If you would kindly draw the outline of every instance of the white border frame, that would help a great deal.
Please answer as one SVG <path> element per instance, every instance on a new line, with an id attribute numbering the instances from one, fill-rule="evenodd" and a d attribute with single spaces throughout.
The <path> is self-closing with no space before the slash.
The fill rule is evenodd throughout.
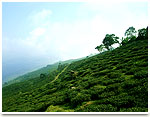
<path id="1" fill-rule="evenodd" d="M 150 113 L 148 112 L 2 112 L 2 114 L 31 114 L 29 115 L 37 114 L 41 114 L 39 115 L 44 114 L 56 114 L 60 115 L 71 114 L 83 115 L 88 114 L 88 115 L 99 114 L 106 114 L 110 115 L 115 114 L 123 114 L 132 115 L 136 114 L 141 115 L 146 115 Z"/>
<path id="2" fill-rule="evenodd" d="M 0 3 L 0 20 L 1 18 L 0 25 L 0 32 L 1 38 L 0 43 L 1 41 L 0 46 L 1 44 L 0 49 L 1 54 L 0 59 L 1 63 L 0 70 L 0 89 L 1 87 L 0 94 L 0 113 L 3 115 L 10 115 L 14 114 L 13 115 L 17 114 L 24 115 L 22 114 L 33 115 L 38 115 L 36 114 L 45 115 L 49 115 L 47 114 L 56 115 L 88 115 L 86 114 L 91 115 L 100 115 L 98 114 L 106 115 L 104 114 L 111 115 L 125 115 L 123 114 L 130 115 L 146 115 L 150 113 L 149 109 L 150 107 L 149 102 L 149 98 L 148 99 L 148 112 L 2 112 L 2 2 L 94 2 L 105 1 L 105 2 L 109 0 L 1 0 Z M 144 1 L 148 2 L 148 13 L 150 13 L 150 4 L 148 0 L 121 0 L 123 2 L 126 1 L 133 1 L 135 2 L 140 1 Z M 149 50 L 150 52 L 150 48 L 148 45 L 148 50 L 148 55 L 150 55 Z M 148 20 L 149 22 L 150 20 L 150 14 L 148 14 L 149 16 L 148 15 Z M 150 65 L 148 64 L 148 72 L 149 72 Z M 148 92 L 148 98 L 149 96 L 150 98 L 150 95 L 149 90 Z M 150 41 L 148 41 L 148 44 L 149 46 L 150 45 Z M 148 56 L 148 62 L 149 64 L 150 61 Z M 150 80 L 148 80 L 148 83 L 149 85 L 150 84 Z M 148 37 L 150 37 L 150 33 L 148 33 Z M 148 90 L 150 89 L 150 86 L 148 85 Z M 149 25 L 150 27 L 149 23 L 148 21 L 148 27 Z M 149 73 L 148 76 L 149 78 Z M 119 1 L 121 1 L 119 0 L 117 0 Z"/>

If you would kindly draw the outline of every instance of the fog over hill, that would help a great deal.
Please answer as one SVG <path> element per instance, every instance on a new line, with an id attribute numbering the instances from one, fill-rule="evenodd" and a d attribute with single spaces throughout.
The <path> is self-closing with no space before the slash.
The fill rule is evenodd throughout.
<path id="1" fill-rule="evenodd" d="M 33 60 L 33 61 L 31 60 L 29 61 L 21 59 L 19 60 L 14 60 L 8 63 L 7 62 L 3 62 L 2 67 L 3 72 L 2 77 L 3 78 L 2 81 L 3 83 L 13 79 L 28 72 L 30 72 L 42 67 L 47 66 L 45 65 L 49 64 L 47 60 L 47 63 L 40 62 L 37 60 L 38 61 Z"/>
<path id="2" fill-rule="evenodd" d="M 136 2 L 122 1 L 109 1 L 101 2 L 101 1 L 97 3 L 79 2 L 70 3 L 72 2 L 66 2 L 30 3 L 14 3 L 2 2 L 2 56 L 3 82 L 4 82 L 17 76 L 31 71 L 35 69 L 39 68 L 58 61 L 62 61 L 72 59 L 79 58 L 98 52 L 95 48 L 97 45 L 101 43 L 104 38 L 106 33 L 111 34 L 115 34 L 120 37 L 124 36 L 124 32 L 129 26 L 133 26 L 137 29 L 139 29 L 147 26 L 148 12 L 147 2 L 143 1 Z"/>

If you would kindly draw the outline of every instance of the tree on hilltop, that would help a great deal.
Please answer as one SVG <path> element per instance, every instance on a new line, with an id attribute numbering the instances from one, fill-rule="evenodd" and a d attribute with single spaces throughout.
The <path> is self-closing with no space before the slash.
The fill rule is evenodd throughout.
<path id="1" fill-rule="evenodd" d="M 148 37 L 148 26 L 147 28 L 143 28 L 138 30 L 138 39 L 147 39 Z"/>
<path id="2" fill-rule="evenodd" d="M 96 49 L 100 52 L 103 52 L 105 47 L 103 44 L 100 45 L 95 48 Z"/>
<path id="3" fill-rule="evenodd" d="M 120 38 L 114 35 L 116 34 L 106 34 L 106 35 L 103 41 L 103 44 L 107 50 L 111 50 L 112 49 L 112 45 L 116 43 L 119 43 L 118 39 Z"/>
<path id="4" fill-rule="evenodd" d="M 131 27 L 129 27 L 125 32 L 126 39 L 128 39 L 128 41 L 132 39 L 136 38 L 136 34 L 137 32 L 133 26 Z"/>

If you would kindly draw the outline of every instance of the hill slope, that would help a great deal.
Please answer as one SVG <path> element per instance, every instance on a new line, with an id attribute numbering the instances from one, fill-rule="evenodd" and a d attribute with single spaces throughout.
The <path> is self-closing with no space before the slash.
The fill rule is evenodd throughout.
<path id="1" fill-rule="evenodd" d="M 22 82 L 26 80 L 28 80 L 39 77 L 41 73 L 42 74 L 46 74 L 47 75 L 51 72 L 57 70 L 59 64 L 63 64 L 61 65 L 65 64 L 69 64 L 75 61 L 77 61 L 82 59 L 84 58 L 80 58 L 78 59 L 72 59 L 64 61 L 60 61 L 53 64 L 48 65 L 45 67 L 43 67 L 34 71 L 27 73 L 18 77 L 14 79 L 4 83 L 3 86 L 4 87 L 14 83 Z"/>
<path id="2" fill-rule="evenodd" d="M 112 51 L 104 52 L 104 53 L 71 63 L 70 65 L 64 65 L 59 69 L 48 75 L 43 78 L 36 78 L 28 80 L 25 82 L 15 83 L 11 85 L 7 86 L 3 88 L 3 101 L 2 108 L 3 112 L 41 112 L 45 111 L 48 112 L 69 112 L 73 111 L 82 112 L 143 112 L 148 111 L 148 40 L 136 40 L 118 48 Z M 26 85 L 29 83 L 33 86 Z M 54 82 L 53 80 L 57 77 L 57 78 Z M 30 86 L 26 88 L 25 86 Z"/>

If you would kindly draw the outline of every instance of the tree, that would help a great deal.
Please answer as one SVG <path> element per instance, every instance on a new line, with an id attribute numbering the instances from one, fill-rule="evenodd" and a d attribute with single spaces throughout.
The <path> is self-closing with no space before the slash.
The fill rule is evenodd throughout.
<path id="1" fill-rule="evenodd" d="M 104 50 L 105 46 L 102 44 L 98 46 L 94 49 L 96 49 L 100 52 L 102 52 Z"/>
<path id="2" fill-rule="evenodd" d="M 47 76 L 45 74 L 41 73 L 40 76 L 40 78 L 45 78 Z"/>
<path id="3" fill-rule="evenodd" d="M 134 37 L 136 37 L 136 32 L 137 32 L 133 26 L 131 27 L 130 27 L 126 30 L 125 35 L 129 40 Z"/>
<path id="4" fill-rule="evenodd" d="M 142 38 L 147 39 L 148 37 L 148 26 L 147 28 L 143 28 L 138 30 L 138 39 L 144 39 Z"/>
<path id="5" fill-rule="evenodd" d="M 107 50 L 111 50 L 113 44 L 118 43 L 119 43 L 118 39 L 120 38 L 114 35 L 116 34 L 106 34 L 106 35 L 103 41 L 103 44 Z"/>
<path id="6" fill-rule="evenodd" d="M 124 44 L 128 43 L 129 39 L 128 41 L 128 38 L 123 38 L 122 36 L 121 42 L 122 40 L 121 45 L 126 45 Z"/>
<path id="7" fill-rule="evenodd" d="M 124 45 L 130 41 L 130 42 L 136 40 L 136 34 L 137 32 L 133 26 L 131 27 L 129 27 L 125 32 L 125 36 L 127 37 L 123 38 L 122 38 L 121 42 L 122 40 L 121 45 Z"/>

